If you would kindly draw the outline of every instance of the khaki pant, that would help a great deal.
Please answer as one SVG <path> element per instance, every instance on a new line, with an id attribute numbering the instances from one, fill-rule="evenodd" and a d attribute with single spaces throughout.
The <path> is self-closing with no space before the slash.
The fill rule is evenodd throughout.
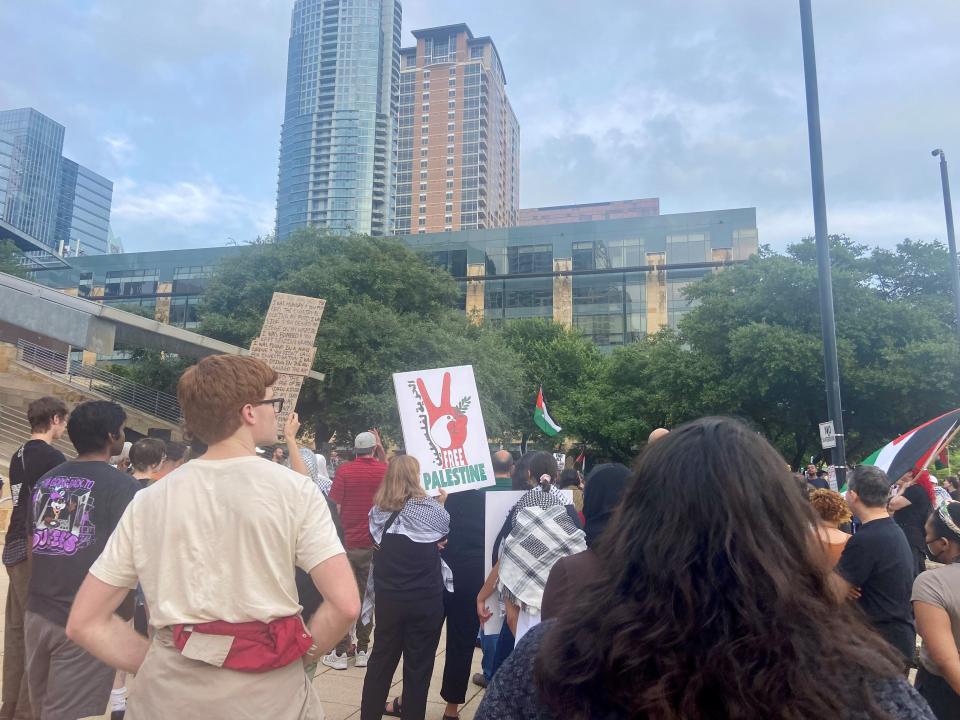
<path id="1" fill-rule="evenodd" d="M 366 590 L 368 578 L 374 554 L 373 547 L 363 549 L 346 549 L 347 557 L 355 576 L 361 601 L 362 602 Z M 357 644 L 357 651 L 367 651 L 374 623 L 371 618 L 370 624 L 363 625 L 359 619 L 356 624 Z M 345 653 L 351 645 L 349 633 L 337 646 L 336 651 L 340 654 Z"/>
<path id="2" fill-rule="evenodd" d="M 26 561 L 6 567 L 9 579 L 8 594 L 5 607 L 3 677 L 2 702 L 8 707 L 16 704 L 16 714 L 12 716 L 15 720 L 32 718 L 25 666 L 24 625 L 24 617 L 31 570 L 31 561 L 29 557 Z"/>
<path id="3" fill-rule="evenodd" d="M 261 673 L 242 672 L 226 669 L 185 657 L 174 646 L 170 629 L 162 628 L 157 630 L 128 696 L 125 720 L 162 720 L 200 718 L 220 718 L 260 720 L 324 720 L 323 709 L 300 660 L 278 669 Z"/>

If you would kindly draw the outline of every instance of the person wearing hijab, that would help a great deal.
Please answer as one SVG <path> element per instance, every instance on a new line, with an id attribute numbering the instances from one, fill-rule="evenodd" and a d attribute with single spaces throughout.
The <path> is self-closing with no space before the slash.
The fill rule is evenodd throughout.
<path id="1" fill-rule="evenodd" d="M 547 620 L 560 614 L 577 588 L 590 581 L 598 573 L 598 557 L 595 548 L 625 491 L 630 472 L 626 466 L 618 463 L 597 465 L 591 472 L 586 485 L 583 509 L 587 550 L 561 559 L 551 569 L 543 594 L 542 619 Z"/>

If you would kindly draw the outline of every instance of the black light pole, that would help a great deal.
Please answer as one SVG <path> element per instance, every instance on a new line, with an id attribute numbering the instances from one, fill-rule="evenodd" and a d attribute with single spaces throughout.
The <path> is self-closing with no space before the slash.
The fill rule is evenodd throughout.
<path id="1" fill-rule="evenodd" d="M 832 455 L 832 463 L 836 469 L 837 487 L 841 488 L 845 483 L 846 461 L 837 351 L 830 255 L 828 240 L 817 78 L 812 18 L 811 0 L 799 0 L 804 67 L 811 174 L 820 297 L 819 301 L 823 344 L 826 393 L 829 419 L 833 422 L 836 442 Z"/>
<path id="2" fill-rule="evenodd" d="M 939 156 L 944 208 L 946 219 L 947 234 L 951 265 L 951 272 L 956 318 L 956 332 L 960 338 L 960 272 L 958 272 L 958 262 L 953 220 L 953 216 L 947 165 L 944 151 L 940 149 L 934 149 L 931 154 L 935 157 Z"/>

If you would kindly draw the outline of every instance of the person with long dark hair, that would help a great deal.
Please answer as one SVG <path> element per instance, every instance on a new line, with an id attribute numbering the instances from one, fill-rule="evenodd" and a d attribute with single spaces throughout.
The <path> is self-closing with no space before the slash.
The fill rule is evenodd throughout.
<path id="1" fill-rule="evenodd" d="M 599 573 L 557 619 L 544 622 L 530 631 L 492 681 L 476 715 L 477 719 L 716 718 L 883 718 L 933 720 L 929 708 L 903 677 L 900 656 L 867 626 L 853 607 L 839 603 L 832 591 L 813 529 L 816 521 L 809 503 L 797 491 L 783 460 L 770 444 L 742 423 L 728 418 L 706 418 L 684 425 L 644 449 L 619 509 L 598 544 Z"/>
<path id="2" fill-rule="evenodd" d="M 598 559 L 593 549 L 607 526 L 625 491 L 630 470 L 620 463 L 605 463 L 594 467 L 590 474 L 584 495 L 583 514 L 585 518 L 585 529 L 586 551 L 561 558 L 551 569 L 543 594 L 543 602 L 541 610 L 543 620 L 558 616 L 575 592 L 598 573 Z"/>
<path id="3" fill-rule="evenodd" d="M 916 682 L 917 690 L 926 699 L 938 720 L 960 719 L 960 600 L 960 502 L 950 502 L 942 505 L 932 513 L 926 524 L 925 541 L 929 558 L 944 565 L 924 572 L 914 581 L 912 599 L 918 631 L 923 640 Z"/>

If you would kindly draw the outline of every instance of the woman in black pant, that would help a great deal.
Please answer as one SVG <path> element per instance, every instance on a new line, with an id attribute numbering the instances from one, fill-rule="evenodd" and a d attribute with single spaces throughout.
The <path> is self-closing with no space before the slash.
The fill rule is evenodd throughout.
<path id="1" fill-rule="evenodd" d="M 370 512 L 370 532 L 379 549 L 375 553 L 372 572 L 375 597 L 376 637 L 364 680 L 361 705 L 361 720 L 378 720 L 383 714 L 408 720 L 424 720 L 426 701 L 444 615 L 443 593 L 446 579 L 438 547 L 449 532 L 449 516 L 442 504 L 447 496 L 442 492 L 436 500 L 427 496 L 419 481 L 419 463 L 412 456 L 398 456 L 391 460 L 384 480 L 374 499 L 375 506 Z M 403 659 L 403 695 L 387 702 L 391 681 L 402 655 Z"/>

